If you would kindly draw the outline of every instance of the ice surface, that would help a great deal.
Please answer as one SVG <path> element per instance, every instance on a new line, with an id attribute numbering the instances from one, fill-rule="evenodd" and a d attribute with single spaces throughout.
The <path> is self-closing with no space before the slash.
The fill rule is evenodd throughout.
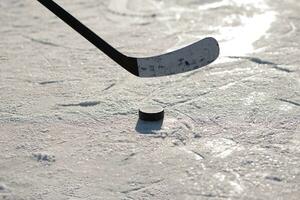
<path id="1" fill-rule="evenodd" d="M 284 199 L 299 200 L 300 148 L 300 77 L 299 16 L 300 6 L 298 0 L 246 1 L 206 1 L 116 0 L 88 0 L 56 0 L 63 6 L 119 50 L 129 55 L 142 57 L 160 54 L 168 49 L 195 42 L 207 36 L 215 36 L 222 42 L 224 55 L 230 55 L 229 62 L 216 63 L 195 71 L 174 76 L 151 79 L 140 79 L 131 75 L 96 49 L 35 1 L 0 1 L 0 195 L 0 199 L 80 199 L 85 200 L 108 199 L 175 199 Z M 138 108 L 149 103 L 162 106 L 165 110 L 165 120 L 152 124 L 138 121 Z"/>

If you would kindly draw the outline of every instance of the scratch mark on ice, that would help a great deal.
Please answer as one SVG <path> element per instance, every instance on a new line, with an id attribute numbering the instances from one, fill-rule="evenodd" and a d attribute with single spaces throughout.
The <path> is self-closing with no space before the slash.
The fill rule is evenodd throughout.
<path id="1" fill-rule="evenodd" d="M 75 104 L 74 103 L 72 104 L 59 104 L 59 106 L 68 107 L 73 107 L 77 106 L 82 107 L 88 107 L 95 106 L 101 103 L 99 102 L 101 101 L 85 101 L 87 102 L 83 102 Z"/>

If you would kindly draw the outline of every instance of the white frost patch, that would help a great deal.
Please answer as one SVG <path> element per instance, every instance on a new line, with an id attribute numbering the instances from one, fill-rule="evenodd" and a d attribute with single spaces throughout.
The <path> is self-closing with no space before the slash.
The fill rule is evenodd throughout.
<path id="1" fill-rule="evenodd" d="M 233 187 L 233 191 L 231 191 L 235 194 L 241 194 L 244 190 L 242 186 L 238 183 L 234 181 L 229 181 L 229 184 Z"/>
<path id="2" fill-rule="evenodd" d="M 252 93 L 247 96 L 247 97 L 242 99 L 244 104 L 244 105 L 249 106 L 255 103 L 258 103 L 264 101 L 265 99 L 266 98 L 264 93 L 258 92 L 252 92 Z"/>
<path id="3" fill-rule="evenodd" d="M 216 173 L 215 175 L 214 173 L 214 179 L 215 177 L 218 181 L 223 182 L 225 180 L 226 176 L 224 174 L 220 173 Z"/>
<path id="4" fill-rule="evenodd" d="M 244 187 L 240 178 L 240 175 L 237 173 L 236 172 L 232 172 L 235 177 L 235 180 L 231 181 L 229 181 L 229 183 L 233 188 L 234 189 L 230 192 L 234 195 L 238 195 L 242 193 L 244 191 Z"/>
<path id="5" fill-rule="evenodd" d="M 173 135 L 179 130 L 185 130 L 186 128 L 186 127 L 182 122 L 175 118 L 165 118 L 162 125 L 159 129 L 155 130 L 152 130 L 150 129 L 153 127 L 153 123 L 144 122 L 143 127 L 144 125 L 143 131 L 148 130 L 150 130 L 152 131 L 150 132 L 158 134 L 164 137 L 168 136 L 172 136 Z"/>
<path id="6" fill-rule="evenodd" d="M 187 153 L 192 155 L 193 156 L 195 160 L 200 161 L 198 160 L 203 160 L 203 157 L 195 152 L 187 149 L 188 148 L 183 147 L 180 149 Z"/>
<path id="7" fill-rule="evenodd" d="M 109 19 L 119 24 L 121 24 L 120 22 L 122 21 L 122 24 L 127 26 L 131 23 L 148 23 L 151 19 L 157 12 L 159 4 L 158 4 L 151 0 L 144 0 L 141 4 L 139 0 L 110 0 L 109 4 L 107 8 L 113 15 L 107 15 L 106 17 L 111 18 Z M 127 16 L 131 16 L 130 20 L 125 20 L 123 19 Z"/>
<path id="8" fill-rule="evenodd" d="M 237 148 L 232 148 L 228 149 L 218 154 L 216 157 L 225 158 L 232 154 L 236 149 Z"/>
<path id="9" fill-rule="evenodd" d="M 240 182 L 240 177 L 237 173 L 233 173 L 233 174 L 235 177 L 235 179 L 233 180 L 229 180 L 229 177 L 222 173 L 219 172 L 215 174 L 214 173 L 213 177 L 220 182 L 226 182 L 224 181 L 228 182 L 228 184 L 232 187 L 232 191 L 231 189 L 230 192 L 232 195 L 237 195 L 241 194 L 244 190 L 244 188 L 242 184 L 240 183 L 241 181 Z"/>
<path id="10" fill-rule="evenodd" d="M 288 111 L 289 111 L 293 109 L 293 106 L 286 104 L 282 104 L 279 106 L 279 110 L 287 112 Z"/>
<path id="11" fill-rule="evenodd" d="M 228 181 L 229 177 L 222 173 L 219 172 L 215 174 L 214 173 L 213 177 L 220 182 L 226 182 L 224 181 L 228 182 L 228 184 L 232 187 L 232 191 L 231 189 L 230 192 L 232 195 L 237 195 L 241 194 L 244 190 L 244 188 L 242 184 L 240 184 L 241 180 L 240 182 L 240 177 L 237 173 L 233 173 L 233 174 L 235 177 L 235 179 L 233 180 L 229 180 Z"/>
<path id="12" fill-rule="evenodd" d="M 115 12 L 122 14 L 136 15 L 140 15 L 142 16 L 146 14 L 152 13 L 157 7 L 156 3 L 150 0 L 144 0 L 142 4 L 137 0 L 133 1 L 133 0 L 130 1 L 126 0 L 111 0 L 108 6 L 108 9 Z"/>
<path id="13" fill-rule="evenodd" d="M 234 75 L 245 74 L 245 72 L 251 72 L 253 69 L 249 67 L 245 68 L 235 68 L 231 70 L 224 70 L 215 72 L 211 72 L 208 74 L 213 75 L 220 75 L 222 77 L 224 76 L 233 74 Z"/>
<path id="14" fill-rule="evenodd" d="M 255 99 L 255 97 L 251 95 L 249 96 L 245 99 L 244 100 L 244 105 L 249 106 L 254 103 Z"/>
<path id="15" fill-rule="evenodd" d="M 239 145 L 235 142 L 231 140 L 223 138 L 219 138 L 221 139 L 217 139 L 211 140 L 206 142 L 205 146 L 211 151 L 214 156 L 214 157 L 225 158 L 229 156 L 233 153 L 237 151 L 240 151 L 244 149 L 243 147 Z"/>
<path id="16" fill-rule="evenodd" d="M 172 132 L 170 131 L 175 130 L 183 126 L 177 122 L 179 121 L 175 118 L 169 118 L 164 120 L 164 124 L 162 128 L 164 129 L 161 129 L 168 132 Z"/>
<path id="17" fill-rule="evenodd" d="M 239 82 L 237 81 L 230 83 L 226 85 L 219 87 L 219 89 L 224 90 L 226 90 L 235 85 Z"/>
<path id="18" fill-rule="evenodd" d="M 198 6 L 198 10 L 206 10 L 218 8 L 223 6 L 230 5 L 231 1 L 229 0 L 222 0 L 224 1 L 220 1 L 211 3 Z"/>

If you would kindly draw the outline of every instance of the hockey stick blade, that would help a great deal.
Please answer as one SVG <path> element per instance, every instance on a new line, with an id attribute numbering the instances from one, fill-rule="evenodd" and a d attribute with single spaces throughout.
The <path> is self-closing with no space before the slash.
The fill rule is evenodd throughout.
<path id="1" fill-rule="evenodd" d="M 137 60 L 139 71 L 139 76 L 144 77 L 153 77 L 171 75 L 186 72 L 200 68 L 209 64 L 216 60 L 219 55 L 219 46 L 217 41 L 213 38 L 209 37 L 192 44 L 183 48 L 162 55 L 146 58 L 138 58 Z"/>
<path id="2" fill-rule="evenodd" d="M 154 77 L 171 75 L 185 72 L 197 69 L 212 63 L 219 55 L 219 46 L 217 41 L 213 38 L 209 37 L 190 45 L 175 51 L 161 55 L 151 57 L 141 58 L 128 57 L 117 50 L 110 45 L 66 11 L 52 0 L 38 0 L 38 1 L 80 34 L 113 60 L 129 72 L 139 77 Z"/>

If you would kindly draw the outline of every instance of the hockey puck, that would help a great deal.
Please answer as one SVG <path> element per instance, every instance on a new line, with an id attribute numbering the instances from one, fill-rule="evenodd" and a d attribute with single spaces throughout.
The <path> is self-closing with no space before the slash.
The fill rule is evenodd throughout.
<path id="1" fill-rule="evenodd" d="M 158 121 L 163 119 L 164 117 L 164 109 L 162 107 L 158 106 L 145 106 L 139 109 L 139 119 L 145 121 Z"/>

